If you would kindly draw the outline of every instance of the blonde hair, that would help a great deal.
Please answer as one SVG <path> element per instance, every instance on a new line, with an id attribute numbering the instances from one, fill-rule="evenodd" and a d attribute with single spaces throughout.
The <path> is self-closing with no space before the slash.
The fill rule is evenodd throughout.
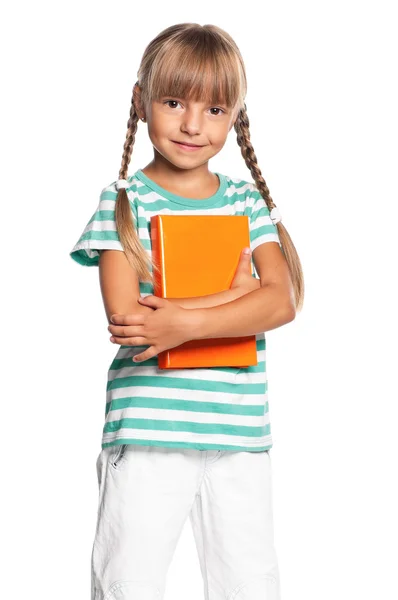
<path id="1" fill-rule="evenodd" d="M 240 108 L 234 126 L 237 134 L 237 141 L 243 157 L 258 190 L 270 211 L 275 206 L 266 183 L 261 173 L 250 138 L 249 121 L 244 100 L 246 96 L 247 88 L 246 73 L 242 57 L 236 44 L 229 34 L 217 26 L 209 24 L 203 26 L 195 23 L 181 23 L 169 27 L 160 32 L 148 45 L 144 52 L 138 72 L 138 80 L 134 85 L 129 118 L 119 174 L 119 179 L 127 179 L 128 168 L 131 158 L 139 117 L 136 104 L 140 102 L 146 105 L 165 96 L 171 96 L 216 104 L 223 102 L 229 107 Z M 139 280 L 153 282 L 153 275 L 150 270 L 158 271 L 158 267 L 149 257 L 139 238 L 133 223 L 132 213 L 126 189 L 119 189 L 117 197 L 115 211 L 115 221 L 121 243 L 131 266 L 136 270 Z M 280 221 L 277 226 L 283 252 L 289 269 L 295 295 L 296 310 L 302 309 L 304 294 L 304 284 L 301 263 L 294 245 L 286 229 Z M 140 94 L 138 98 L 136 86 L 140 87 Z"/>

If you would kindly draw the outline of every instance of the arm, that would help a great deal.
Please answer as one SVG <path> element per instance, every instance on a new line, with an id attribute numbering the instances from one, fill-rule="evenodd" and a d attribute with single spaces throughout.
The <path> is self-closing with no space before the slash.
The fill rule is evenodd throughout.
<path id="1" fill-rule="evenodd" d="M 251 275 L 251 254 L 241 252 L 239 258 L 238 263 L 235 269 L 234 276 L 229 289 L 216 293 L 192 298 L 168 298 L 168 300 L 184 308 L 192 309 L 201 308 L 207 308 L 222 305 L 232 301 L 256 289 L 260 289 L 260 280 Z"/>
<path id="2" fill-rule="evenodd" d="M 256 268 L 260 271 L 261 288 L 246 292 L 242 297 L 215 307 L 187 309 L 172 303 L 167 299 L 149 295 L 139 301 L 155 310 L 148 316 L 133 314 L 114 314 L 113 323 L 107 328 L 112 334 L 114 342 L 130 345 L 148 345 L 147 349 L 142 353 L 134 356 L 134 361 L 138 362 L 146 360 L 169 348 L 173 348 L 189 340 L 219 337 L 242 337 L 275 328 L 294 319 L 295 314 L 294 295 L 287 264 L 277 244 L 263 243 L 255 249 L 257 258 Z M 243 280 L 250 277 L 242 264 Z M 237 281 L 233 282 L 239 287 L 241 278 L 238 273 Z M 272 248 L 264 251 L 265 245 Z"/>
<path id="3" fill-rule="evenodd" d="M 106 249 L 101 251 L 99 262 L 100 285 L 107 318 L 109 325 L 111 314 L 140 314 L 144 315 L 153 312 L 153 308 L 139 303 L 140 294 L 138 277 L 128 262 L 123 251 Z M 221 292 L 200 297 L 182 298 L 175 298 L 167 299 L 172 303 L 177 304 L 184 308 L 195 309 L 217 306 L 238 298 L 250 290 L 245 278 L 244 284 Z M 259 281 L 252 277 L 250 283 L 253 288 L 259 287 Z M 242 282 L 236 280 L 237 285 Z"/>
<path id="4" fill-rule="evenodd" d="M 100 252 L 99 265 L 99 273 L 102 296 L 108 323 L 112 314 L 118 313 L 125 314 L 146 314 L 153 311 L 150 307 L 143 306 L 138 303 L 138 299 L 140 296 L 138 276 L 128 262 L 124 251 L 107 249 Z"/>
<path id="5" fill-rule="evenodd" d="M 188 309 L 207 308 L 217 306 L 236 299 L 242 296 L 242 291 L 238 288 L 226 290 L 216 293 L 203 296 L 183 298 L 166 298 L 171 302 Z"/>
<path id="6" fill-rule="evenodd" d="M 286 292 L 282 286 L 270 284 L 250 292 L 237 299 L 219 306 L 197 309 L 192 317 L 194 326 L 192 339 L 247 336 L 274 329 L 294 320 L 294 313 L 287 303 Z"/>
<path id="7" fill-rule="evenodd" d="M 253 252 L 253 259 L 255 263 L 256 269 L 260 276 L 261 287 L 221 306 L 198 309 L 192 314 L 193 328 L 193 339 L 246 336 L 274 329 L 295 319 L 295 308 L 293 288 L 287 264 L 278 243 L 270 242 L 259 245 Z"/>

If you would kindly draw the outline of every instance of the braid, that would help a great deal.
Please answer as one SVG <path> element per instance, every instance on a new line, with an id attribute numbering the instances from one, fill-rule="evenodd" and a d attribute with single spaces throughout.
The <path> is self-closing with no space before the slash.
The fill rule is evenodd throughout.
<path id="1" fill-rule="evenodd" d="M 256 187 L 263 198 L 270 212 L 275 205 L 270 195 L 268 187 L 261 173 L 254 150 L 250 140 L 249 121 L 245 102 L 244 107 L 240 110 L 234 126 L 237 133 L 237 141 L 246 164 L 249 169 L 254 180 Z M 281 244 L 281 248 L 288 266 L 294 290 L 297 310 L 301 310 L 303 305 L 304 293 L 304 283 L 302 266 L 297 252 L 292 240 L 287 230 L 280 220 L 276 225 Z"/>
<path id="2" fill-rule="evenodd" d="M 244 108 L 241 110 L 235 123 L 235 129 L 237 133 L 237 142 L 241 149 L 241 152 L 246 164 L 249 169 L 254 180 L 257 188 L 264 199 L 270 212 L 275 205 L 270 195 L 269 189 L 261 173 L 253 147 L 250 138 L 249 121 L 246 109 L 246 104 L 244 104 Z"/>
<path id="3" fill-rule="evenodd" d="M 115 206 L 115 222 L 120 241 L 123 247 L 125 254 L 130 265 L 136 272 L 140 281 L 153 281 L 151 270 L 151 266 L 154 271 L 158 272 L 158 267 L 154 260 L 152 262 L 146 250 L 139 239 L 138 232 L 138 214 L 136 223 L 133 222 L 133 212 L 125 187 L 118 190 Z M 139 118 L 134 101 L 135 84 L 133 90 L 125 143 L 124 142 L 121 166 L 118 179 L 127 179 L 128 172 L 128 168 L 131 158 L 137 130 Z"/>
<path id="4" fill-rule="evenodd" d="M 136 111 L 134 100 L 134 90 L 133 93 L 130 110 L 130 116 L 128 121 L 127 128 L 126 139 L 124 145 L 120 171 L 119 172 L 119 179 L 127 179 L 128 168 L 131 158 L 133 147 L 138 126 L 139 117 Z"/>

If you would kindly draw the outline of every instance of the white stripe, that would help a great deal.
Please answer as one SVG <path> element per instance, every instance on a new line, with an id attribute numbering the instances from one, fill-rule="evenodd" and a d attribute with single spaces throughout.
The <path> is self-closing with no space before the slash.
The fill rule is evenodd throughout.
<path id="1" fill-rule="evenodd" d="M 145 364 L 139 365 L 134 365 L 132 361 L 131 368 L 129 365 L 116 369 L 109 369 L 108 381 L 112 381 L 118 377 L 118 373 L 120 373 L 119 377 L 125 377 L 142 375 L 145 376 L 160 376 L 172 379 L 175 378 L 182 379 L 186 379 L 190 381 L 217 381 L 225 383 L 236 383 L 239 376 L 244 383 L 245 380 L 240 377 L 242 375 L 245 377 L 249 376 L 252 383 L 261 383 L 264 379 L 264 371 L 256 372 L 247 372 L 243 371 L 237 372 L 217 371 L 213 369 L 195 368 L 193 374 L 191 369 L 159 369 L 157 365 L 153 365 L 145 366 Z M 266 351 L 262 350 L 257 352 L 259 362 L 264 362 Z M 136 350 L 132 349 L 131 356 L 140 353 L 143 348 L 142 346 Z"/>
<path id="2" fill-rule="evenodd" d="M 154 408 L 136 407 L 125 407 L 127 408 L 117 410 L 109 411 L 107 422 L 113 422 L 125 418 L 148 419 L 158 420 L 191 422 L 207 424 L 214 424 L 259 427 L 270 423 L 268 410 L 264 415 L 255 416 L 226 414 L 180 410 Z"/>
<path id="3" fill-rule="evenodd" d="M 109 220 L 95 220 L 88 224 L 87 226 L 83 232 L 82 236 L 83 235 L 89 231 L 99 231 L 97 232 L 106 231 L 117 231 L 117 229 L 115 221 Z"/>
<path id="4" fill-rule="evenodd" d="M 254 240 L 251 244 L 252 253 L 258 246 L 259 246 L 264 243 L 272 242 L 276 242 L 277 243 L 281 246 L 281 245 L 278 234 L 270 233 L 269 234 L 265 234 L 260 236 Z"/>
<path id="5" fill-rule="evenodd" d="M 242 406 L 249 405 L 263 405 L 267 399 L 268 395 L 267 389 L 264 393 L 256 394 L 222 393 L 220 392 L 176 388 L 145 386 L 138 385 L 112 389 L 106 392 L 106 400 L 116 399 L 130 397 L 146 397 L 166 399 L 185 400 L 201 402 L 211 402 L 223 404 L 237 404 Z"/>
<path id="6" fill-rule="evenodd" d="M 89 257 L 98 256 L 99 252 L 94 250 L 90 252 L 89 249 L 93 248 L 104 249 L 108 249 L 123 250 L 120 241 L 116 240 L 85 240 L 76 244 L 71 252 L 74 252 L 78 250 L 85 249 Z"/>
<path id="7" fill-rule="evenodd" d="M 190 389 L 189 382 L 203 382 L 205 381 L 229 384 L 246 383 L 260 384 L 266 380 L 266 373 L 264 377 L 264 371 L 244 373 L 246 372 L 235 373 L 221 372 L 214 369 L 207 369 L 195 368 L 195 373 L 190 375 L 187 371 L 192 369 L 160 369 L 156 366 L 143 366 L 123 367 L 119 369 L 109 369 L 108 381 L 115 381 L 121 378 L 144 376 L 157 378 L 160 377 L 168 379 L 172 386 L 173 379 L 186 380 L 188 383 L 187 389 Z"/>
<path id="8" fill-rule="evenodd" d="M 113 211 L 114 213 L 116 202 L 115 200 L 103 199 L 101 199 L 98 206 L 97 211 Z"/>
<path id="9" fill-rule="evenodd" d="M 267 215 L 257 217 L 254 221 L 250 221 L 250 231 L 253 232 L 260 228 L 271 225 L 273 225 L 271 218 Z"/>
<path id="10" fill-rule="evenodd" d="M 200 200 L 198 200 L 198 208 L 185 206 L 184 208 L 183 215 L 200 215 L 202 214 L 211 216 L 212 214 L 217 215 L 226 216 L 235 214 L 237 212 L 243 212 L 246 205 L 246 200 L 241 198 L 232 203 L 228 203 L 220 207 L 204 207 L 200 208 Z M 144 196 L 139 196 L 139 201 L 141 205 L 149 204 L 161 200 L 167 203 L 167 199 L 161 196 L 158 192 L 152 190 Z M 152 211 L 145 208 L 144 206 L 145 213 L 149 222 L 150 217 L 160 214 L 168 215 L 176 212 L 180 212 L 181 209 L 173 207 L 164 206 L 160 211 L 156 210 Z M 140 210 L 141 206 L 138 206 L 138 211 Z"/>
<path id="11" fill-rule="evenodd" d="M 247 190 L 252 191 L 252 185 L 250 182 L 246 182 L 246 184 L 240 187 L 239 188 L 234 185 L 229 186 L 226 190 L 224 195 L 228 197 L 230 197 L 236 194 L 241 195 L 246 194 Z M 238 183 L 242 180 L 235 180 L 236 183 Z"/>

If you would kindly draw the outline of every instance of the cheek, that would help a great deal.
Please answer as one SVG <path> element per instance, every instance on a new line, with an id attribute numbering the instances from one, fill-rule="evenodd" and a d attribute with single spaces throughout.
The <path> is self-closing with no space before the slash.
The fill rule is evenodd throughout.
<path id="1" fill-rule="evenodd" d="M 216 132 L 212 132 L 214 133 L 209 136 L 209 139 L 213 148 L 220 149 L 223 147 L 226 141 L 228 134 L 228 129 L 229 128 L 225 127 Z"/>
<path id="2" fill-rule="evenodd" d="M 176 128 L 171 127 L 170 121 L 168 124 L 159 125 L 159 124 L 153 126 L 149 129 L 148 127 L 148 134 L 152 141 L 155 141 L 161 144 L 165 144 L 169 142 L 169 141 L 178 137 L 178 131 L 176 135 Z"/>

